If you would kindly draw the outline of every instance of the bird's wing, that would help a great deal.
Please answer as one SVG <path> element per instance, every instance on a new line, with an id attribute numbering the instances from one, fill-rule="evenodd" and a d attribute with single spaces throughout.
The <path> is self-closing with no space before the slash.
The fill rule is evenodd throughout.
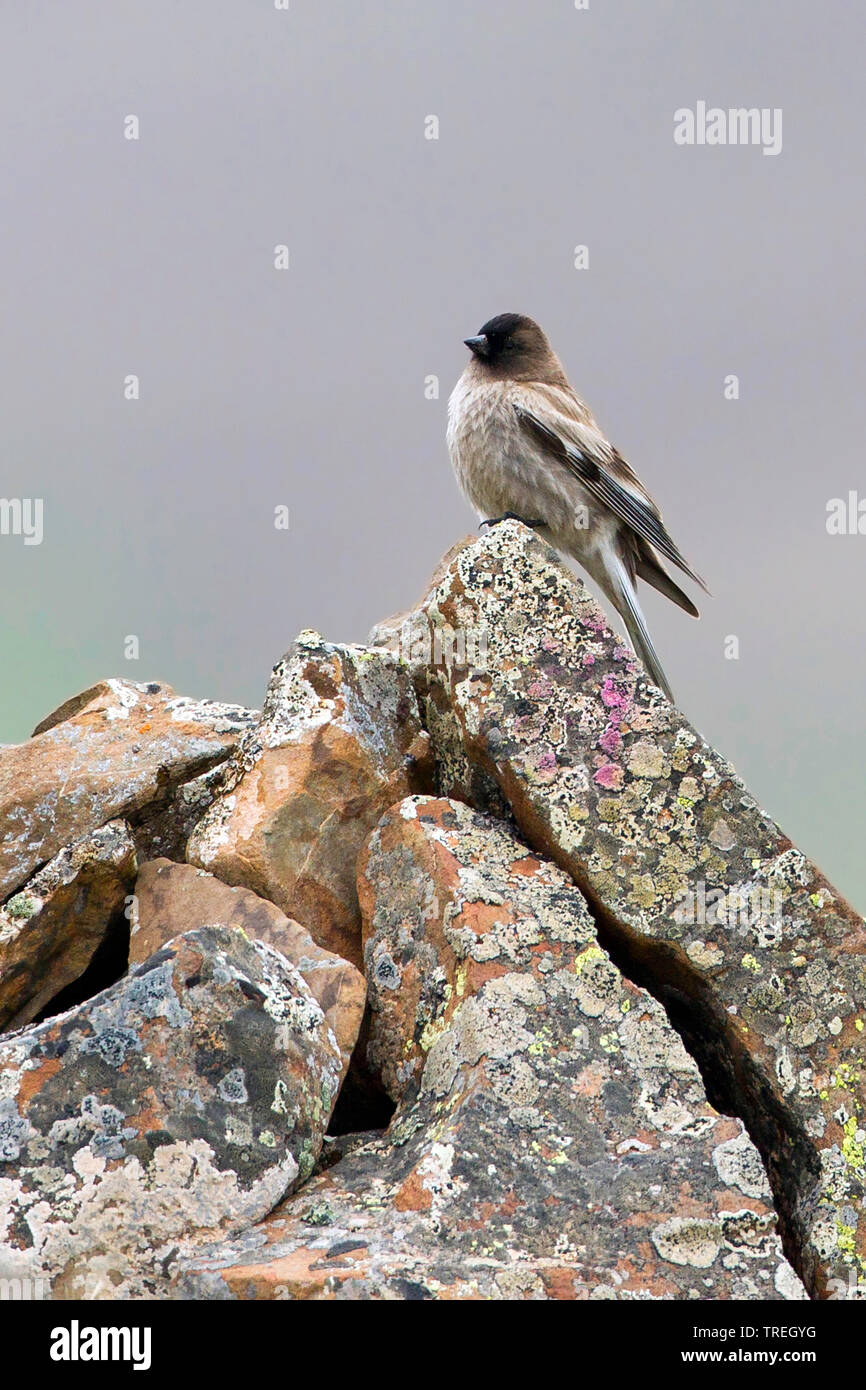
<path id="1" fill-rule="evenodd" d="M 587 409 L 571 390 L 534 383 L 513 393 L 512 404 L 522 428 L 536 445 L 540 445 L 549 458 L 566 469 L 642 540 L 652 546 L 705 590 L 706 584 L 689 565 L 665 528 L 656 505 L 630 467 L 604 437 Z"/>

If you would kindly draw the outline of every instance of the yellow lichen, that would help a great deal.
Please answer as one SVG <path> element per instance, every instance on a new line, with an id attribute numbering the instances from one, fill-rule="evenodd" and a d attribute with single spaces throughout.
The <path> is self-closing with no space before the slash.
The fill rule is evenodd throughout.
<path id="1" fill-rule="evenodd" d="M 856 1228 L 846 1225 L 838 1219 L 836 1223 L 837 1239 L 837 1247 L 841 1253 L 852 1256 L 856 1255 L 855 1237 L 856 1239 Z"/>
<path id="2" fill-rule="evenodd" d="M 849 1166 L 859 1168 L 863 1167 L 864 1157 L 864 1149 L 862 1137 L 858 1139 L 858 1135 L 863 1136 L 863 1131 L 859 1129 L 856 1117 L 851 1116 L 843 1126 L 844 1138 L 841 1147 L 842 1154 Z"/>
<path id="3" fill-rule="evenodd" d="M 527 1049 L 529 1054 L 535 1056 L 542 1056 L 551 1046 L 551 1028 L 545 1025 L 534 1037 L 534 1039 Z"/>
<path id="4" fill-rule="evenodd" d="M 443 1014 L 439 1014 L 436 1018 L 427 1023 L 419 1040 L 419 1044 L 423 1052 L 428 1052 L 438 1038 L 447 1029 L 447 1021 Z"/>
<path id="5" fill-rule="evenodd" d="M 605 954 L 601 947 L 596 944 L 591 944 L 582 951 L 576 958 L 574 962 L 574 972 L 579 976 L 583 974 L 587 967 L 595 961 L 604 959 Z"/>

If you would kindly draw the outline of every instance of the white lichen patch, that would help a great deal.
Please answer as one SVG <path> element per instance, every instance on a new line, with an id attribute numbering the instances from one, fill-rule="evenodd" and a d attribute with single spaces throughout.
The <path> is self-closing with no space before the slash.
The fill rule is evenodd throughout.
<path id="1" fill-rule="evenodd" d="M 721 1181 L 727 1185 L 739 1189 L 744 1195 L 769 1201 L 771 1197 L 769 1180 L 757 1149 L 744 1129 L 737 1136 L 716 1146 L 712 1155 L 714 1165 Z"/>
<path id="2" fill-rule="evenodd" d="M 718 1222 L 682 1217 L 675 1217 L 655 1227 L 651 1233 L 652 1242 L 661 1257 L 676 1265 L 685 1265 L 700 1269 L 708 1269 L 715 1262 L 722 1248 L 722 1230 Z"/>

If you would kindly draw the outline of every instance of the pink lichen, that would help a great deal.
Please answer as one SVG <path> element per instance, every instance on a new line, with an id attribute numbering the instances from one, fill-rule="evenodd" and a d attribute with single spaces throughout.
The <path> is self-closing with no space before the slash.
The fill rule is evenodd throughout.
<path id="1" fill-rule="evenodd" d="M 607 676 L 604 680 L 600 693 L 602 701 L 606 707 L 610 709 L 627 710 L 630 704 L 630 697 L 628 693 L 616 686 L 612 676 Z"/>
<path id="2" fill-rule="evenodd" d="M 594 775 L 594 781 L 603 788 L 611 790 L 619 790 L 623 783 L 624 771 L 622 767 L 614 763 L 606 763 L 601 766 Z"/>
<path id="3" fill-rule="evenodd" d="M 599 746 L 607 753 L 612 756 L 619 752 L 623 744 L 623 740 L 616 722 L 610 722 L 599 740 Z"/>

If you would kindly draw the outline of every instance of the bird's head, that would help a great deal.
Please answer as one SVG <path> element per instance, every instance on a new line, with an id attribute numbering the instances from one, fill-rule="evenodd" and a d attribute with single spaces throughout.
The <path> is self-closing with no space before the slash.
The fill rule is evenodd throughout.
<path id="1" fill-rule="evenodd" d="M 504 313 L 488 320 L 475 335 L 463 340 L 472 352 L 475 373 L 505 379 L 528 381 L 558 382 L 563 375 L 561 366 L 540 326 L 527 316 L 515 313 Z"/>

